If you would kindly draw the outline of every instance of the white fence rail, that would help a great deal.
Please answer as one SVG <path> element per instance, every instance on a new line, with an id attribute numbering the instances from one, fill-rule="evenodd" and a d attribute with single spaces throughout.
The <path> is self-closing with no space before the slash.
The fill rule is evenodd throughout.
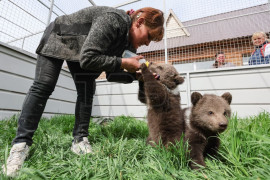
<path id="1" fill-rule="evenodd" d="M 35 73 L 36 55 L 21 50 L 17 48 L 11 47 L 0 43 L 0 84 L 0 120 L 7 117 L 20 112 L 25 96 L 33 82 L 34 75 Z M 76 90 L 71 76 L 69 72 L 62 70 L 55 90 L 48 101 L 45 110 L 44 115 L 49 116 L 57 114 L 73 114 L 75 110 Z"/>
<path id="2" fill-rule="evenodd" d="M 260 112 L 265 111 L 270 112 L 270 83 L 269 79 L 270 75 L 270 65 L 261 65 L 256 67 L 239 67 L 209 70 L 207 71 L 187 72 L 181 75 L 185 78 L 185 82 L 179 88 L 181 96 L 181 104 L 183 108 L 191 105 L 190 98 L 191 93 L 196 91 L 203 94 L 212 93 L 217 95 L 221 95 L 225 92 L 229 92 L 232 94 L 233 98 L 231 106 L 234 113 L 241 117 L 256 115 Z M 122 115 L 127 115 L 139 118 L 145 118 L 148 109 L 143 104 L 139 102 L 137 97 L 138 89 L 138 84 L 137 82 L 130 84 L 123 84 L 111 83 L 104 81 L 99 81 L 97 84 L 97 89 L 94 103 L 93 116 L 97 116 L 112 117 Z"/>

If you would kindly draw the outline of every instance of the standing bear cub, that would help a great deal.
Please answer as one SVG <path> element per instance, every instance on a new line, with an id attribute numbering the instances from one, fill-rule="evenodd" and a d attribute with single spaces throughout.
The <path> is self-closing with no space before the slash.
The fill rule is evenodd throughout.
<path id="1" fill-rule="evenodd" d="M 143 81 L 139 81 L 139 88 L 138 99 L 143 103 L 147 104 L 148 110 L 147 118 L 148 122 L 149 134 L 147 141 L 147 143 L 153 146 L 160 142 L 167 147 L 170 143 L 174 143 L 181 138 L 181 136 L 184 131 L 184 115 L 182 112 L 180 105 L 180 94 L 177 86 L 183 83 L 184 79 L 180 76 L 176 69 L 172 65 L 164 64 L 160 64 L 150 63 L 149 68 L 144 64 L 141 65 L 141 69 Z M 156 80 L 152 73 L 160 74 L 160 79 Z"/>
<path id="2" fill-rule="evenodd" d="M 231 110 L 230 106 L 232 99 L 231 93 L 224 93 L 221 97 L 211 94 L 206 94 L 202 96 L 199 92 L 195 92 L 191 94 L 191 99 L 193 106 L 190 108 L 184 109 L 185 117 L 185 141 L 188 141 L 190 153 L 190 157 L 192 161 L 189 166 L 193 169 L 197 169 L 200 167 L 197 165 L 205 166 L 204 156 L 209 155 L 213 156 L 217 154 L 220 142 L 218 134 L 224 132 L 228 125 L 228 119 L 231 115 Z"/>

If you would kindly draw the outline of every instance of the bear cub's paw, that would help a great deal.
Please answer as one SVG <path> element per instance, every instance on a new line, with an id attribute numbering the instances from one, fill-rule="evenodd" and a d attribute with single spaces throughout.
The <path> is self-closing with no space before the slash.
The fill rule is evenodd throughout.
<path id="1" fill-rule="evenodd" d="M 140 69 L 143 71 L 141 72 L 145 72 L 147 70 L 147 66 L 144 62 L 142 65 L 141 63 Z"/>

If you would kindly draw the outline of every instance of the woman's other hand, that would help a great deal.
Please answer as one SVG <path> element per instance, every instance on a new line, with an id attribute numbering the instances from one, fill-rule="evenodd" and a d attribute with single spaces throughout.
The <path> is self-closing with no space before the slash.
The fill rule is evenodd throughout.
<path id="1" fill-rule="evenodd" d="M 133 57 L 127 58 L 122 58 L 121 68 L 124 69 L 125 69 L 129 72 L 133 73 L 139 70 L 140 66 L 139 60 L 144 58 L 142 57 L 144 56 L 139 56 L 141 55 Z"/>

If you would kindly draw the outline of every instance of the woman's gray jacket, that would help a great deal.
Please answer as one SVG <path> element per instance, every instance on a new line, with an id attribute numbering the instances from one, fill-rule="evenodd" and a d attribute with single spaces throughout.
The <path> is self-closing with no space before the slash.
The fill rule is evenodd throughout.
<path id="1" fill-rule="evenodd" d="M 88 70 L 99 72 L 105 71 L 108 72 L 119 72 L 121 64 L 121 57 L 124 50 L 127 49 L 135 51 L 131 46 L 128 40 L 128 35 L 131 24 L 131 20 L 125 11 L 109 7 L 97 6 L 93 6 L 81 10 L 70 15 L 65 15 L 59 17 L 47 27 L 36 51 L 37 54 L 50 57 L 71 61 L 79 61 L 82 68 Z"/>

